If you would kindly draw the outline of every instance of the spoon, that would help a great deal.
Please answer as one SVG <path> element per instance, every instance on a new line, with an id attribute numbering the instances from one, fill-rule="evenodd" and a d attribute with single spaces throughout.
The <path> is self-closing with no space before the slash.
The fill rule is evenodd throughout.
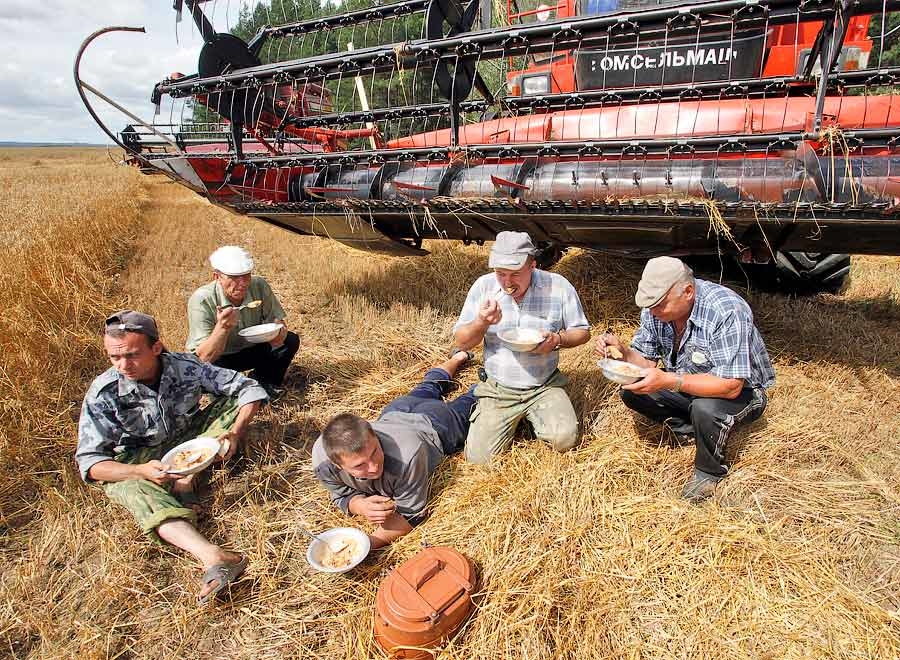
<path id="1" fill-rule="evenodd" d="M 481 305 L 490 300 L 493 300 L 499 302 L 503 299 L 504 296 L 509 295 L 501 288 L 498 292 L 492 295 L 486 295 L 481 301 Z"/>
<path id="2" fill-rule="evenodd" d="M 262 300 L 255 300 L 234 308 L 238 311 L 242 310 L 246 308 L 250 309 L 254 309 L 262 304 Z"/>
<path id="3" fill-rule="evenodd" d="M 611 358 L 617 360 L 622 360 L 624 356 L 620 349 L 615 346 L 605 345 L 603 355 L 604 358 Z M 613 334 L 608 330 L 602 334 L 602 338 L 607 338 Z"/>
<path id="4" fill-rule="evenodd" d="M 320 542 L 324 544 L 332 553 L 336 554 L 340 552 L 346 548 L 349 544 L 345 542 L 341 545 L 335 550 L 329 543 L 320 537 L 313 534 L 304 528 L 300 527 L 301 532 L 312 539 Z"/>

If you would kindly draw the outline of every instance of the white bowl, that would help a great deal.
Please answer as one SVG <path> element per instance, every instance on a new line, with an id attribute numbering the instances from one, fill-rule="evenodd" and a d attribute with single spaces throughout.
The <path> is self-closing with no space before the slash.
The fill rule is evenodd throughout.
<path id="1" fill-rule="evenodd" d="M 531 351 L 544 341 L 544 337 L 540 331 L 532 329 L 522 328 L 512 328 L 498 332 L 498 338 L 512 350 L 522 352 L 527 352 Z"/>
<path id="2" fill-rule="evenodd" d="M 221 445 L 218 439 L 211 437 L 207 437 L 201 436 L 182 443 L 178 445 L 166 453 L 160 460 L 165 466 L 172 466 L 176 456 L 181 452 L 188 451 L 188 452 L 203 451 L 209 454 L 206 459 L 187 468 L 179 469 L 172 467 L 168 467 L 167 472 L 171 474 L 186 476 L 200 472 L 211 464 L 216 458 L 220 449 Z"/>
<path id="3" fill-rule="evenodd" d="M 239 331 L 238 334 L 249 342 L 253 344 L 271 342 L 279 333 L 283 326 L 278 323 L 266 323 L 248 327 Z"/>
<path id="4" fill-rule="evenodd" d="M 597 364 L 601 369 L 604 376 L 611 381 L 621 384 L 632 384 L 643 378 L 646 374 L 647 370 L 627 362 L 605 358 L 598 361 Z"/>
<path id="5" fill-rule="evenodd" d="M 336 527 L 323 532 L 316 536 L 328 543 L 331 547 L 338 547 L 348 540 L 352 540 L 356 545 L 356 549 L 349 564 L 339 568 L 329 567 L 322 563 L 325 553 L 330 550 L 319 540 L 311 541 L 306 554 L 307 562 L 315 569 L 321 572 L 332 573 L 341 573 L 346 572 L 356 567 L 368 556 L 371 547 L 369 537 L 360 529 L 345 527 Z"/>

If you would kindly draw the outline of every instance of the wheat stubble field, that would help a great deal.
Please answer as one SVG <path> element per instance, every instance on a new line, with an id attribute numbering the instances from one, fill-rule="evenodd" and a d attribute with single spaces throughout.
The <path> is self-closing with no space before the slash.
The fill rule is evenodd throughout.
<path id="1" fill-rule="evenodd" d="M 4 294 L 0 339 L 0 658 L 380 658 L 370 634 L 375 593 L 382 574 L 427 543 L 452 545 L 476 561 L 480 581 L 475 616 L 439 657 L 446 659 L 741 658 L 900 658 L 900 258 L 856 257 L 851 284 L 840 294 L 798 299 L 746 291 L 778 370 L 767 417 L 736 437 L 733 472 L 710 503 L 693 507 L 677 497 L 691 467 L 692 448 L 660 447 L 659 429 L 636 422 L 595 369 L 589 347 L 564 352 L 562 362 L 585 433 L 580 448 L 563 456 L 525 440 L 487 469 L 449 460 L 436 476 L 431 518 L 414 533 L 347 576 L 316 575 L 306 564 L 301 524 L 316 530 L 349 522 L 330 507 L 310 472 L 309 449 L 320 427 L 339 410 L 372 415 L 447 352 L 450 329 L 471 281 L 486 268 L 486 248 L 434 243 L 426 259 L 392 259 L 355 252 L 326 240 L 295 236 L 210 206 L 184 188 L 114 165 L 103 150 L 0 149 L 0 280 Z M 251 434 L 256 455 L 212 474 L 203 531 L 250 556 L 252 563 L 230 600 L 202 610 L 193 603 L 200 573 L 187 557 L 149 545 L 125 514 L 79 480 L 72 459 L 78 410 L 87 383 L 106 366 L 96 332 L 107 312 L 127 305 L 156 315 L 167 346 L 179 351 L 186 337 L 185 300 L 208 276 L 205 257 L 224 242 L 246 245 L 276 289 L 303 344 L 289 376 L 290 396 L 260 414 Z M 630 299 L 642 265 L 575 250 L 556 267 L 577 286 L 594 329 L 633 333 L 638 313 Z M 476 378 L 471 367 L 460 375 L 465 384 Z"/>

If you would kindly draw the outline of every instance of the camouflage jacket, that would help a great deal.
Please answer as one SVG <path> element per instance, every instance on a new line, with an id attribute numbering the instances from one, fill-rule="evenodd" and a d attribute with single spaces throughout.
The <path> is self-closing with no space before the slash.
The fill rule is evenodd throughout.
<path id="1" fill-rule="evenodd" d="M 203 363 L 191 354 L 162 352 L 162 370 L 158 391 L 123 376 L 114 368 L 109 369 L 94 380 L 85 397 L 80 415 L 78 445 L 75 457 L 83 478 L 88 481 L 88 470 L 96 463 L 114 458 L 115 454 L 126 449 L 154 446 L 177 439 L 189 429 L 193 418 L 199 411 L 200 399 L 203 393 L 236 397 L 240 406 L 267 398 L 266 392 L 257 382 L 234 371 Z"/>

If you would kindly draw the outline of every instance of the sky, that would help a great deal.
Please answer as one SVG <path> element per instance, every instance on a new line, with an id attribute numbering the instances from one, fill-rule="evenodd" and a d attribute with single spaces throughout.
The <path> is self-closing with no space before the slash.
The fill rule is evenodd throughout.
<path id="1" fill-rule="evenodd" d="M 109 140 L 87 113 L 76 91 L 73 75 L 73 63 L 81 42 L 97 29 L 113 25 L 145 28 L 148 33 L 114 33 L 101 36 L 86 51 L 81 67 L 81 78 L 146 121 L 152 120 L 154 108 L 149 100 L 154 84 L 175 71 L 194 74 L 202 41 L 187 12 L 178 25 L 171 0 L 0 0 L 0 28 L 4 57 L 0 65 L 0 141 L 33 142 L 85 142 L 107 144 Z M 236 21 L 243 0 L 217 0 L 203 6 L 211 14 L 217 31 L 224 31 Z M 91 101 L 115 134 L 131 121 L 94 96 Z"/>

